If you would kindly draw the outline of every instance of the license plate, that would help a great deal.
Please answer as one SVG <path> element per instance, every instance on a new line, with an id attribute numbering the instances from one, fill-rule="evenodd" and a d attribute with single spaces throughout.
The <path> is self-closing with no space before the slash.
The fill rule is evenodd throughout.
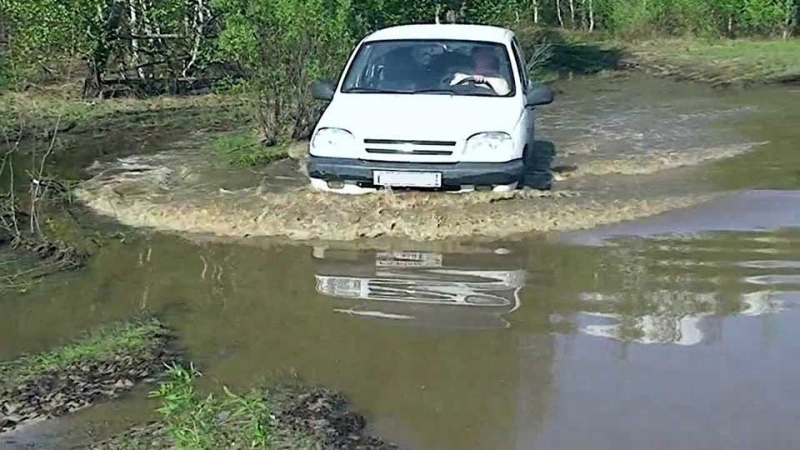
<path id="1" fill-rule="evenodd" d="M 346 296 L 359 296 L 362 288 L 362 279 L 345 278 L 333 277 L 328 279 L 328 293 L 333 295 Z"/>
<path id="2" fill-rule="evenodd" d="M 442 174 L 438 172 L 421 172 L 399 171 L 373 171 L 373 181 L 376 186 L 414 187 L 433 188 L 441 187 L 442 181 Z"/>
<path id="3" fill-rule="evenodd" d="M 376 267 L 442 267 L 443 258 L 441 254 L 435 253 L 413 252 L 379 252 L 376 256 Z"/>

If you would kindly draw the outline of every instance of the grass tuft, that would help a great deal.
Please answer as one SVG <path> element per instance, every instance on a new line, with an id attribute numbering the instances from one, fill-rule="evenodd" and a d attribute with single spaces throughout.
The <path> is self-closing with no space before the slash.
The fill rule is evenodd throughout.
<path id="1" fill-rule="evenodd" d="M 260 139 L 253 133 L 243 133 L 239 134 L 222 136 L 215 139 L 212 144 L 213 150 L 219 155 L 228 161 L 231 165 L 241 167 L 251 167 L 269 164 L 289 157 L 289 147 L 285 145 L 269 146 L 264 145 Z"/>
<path id="2" fill-rule="evenodd" d="M 166 434 L 177 449 L 208 450 L 224 448 L 277 449 L 307 449 L 318 448 L 316 438 L 309 436 L 305 436 L 281 426 L 277 419 L 279 407 L 265 400 L 263 392 L 253 390 L 243 395 L 236 394 L 224 387 L 224 395 L 218 397 L 211 394 L 202 397 L 195 389 L 194 382 L 201 375 L 192 365 L 188 369 L 178 365 L 172 365 L 168 371 L 169 379 L 161 384 L 157 391 L 151 392 L 151 397 L 161 399 L 161 405 L 158 411 L 163 417 Z"/>
<path id="3" fill-rule="evenodd" d="M 157 319 L 147 318 L 134 321 L 111 325 L 90 331 L 73 343 L 47 352 L 25 356 L 10 362 L 0 363 L 0 389 L 5 385 L 18 384 L 49 372 L 59 371 L 79 362 L 96 361 L 106 360 L 117 356 L 136 357 L 144 354 L 151 350 L 158 337 L 162 336 L 167 331 Z"/>

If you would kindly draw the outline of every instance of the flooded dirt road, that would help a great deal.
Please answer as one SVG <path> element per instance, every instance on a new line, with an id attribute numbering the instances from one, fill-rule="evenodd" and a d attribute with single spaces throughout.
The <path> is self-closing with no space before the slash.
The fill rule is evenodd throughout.
<path id="1" fill-rule="evenodd" d="M 219 176 L 221 172 L 208 152 L 199 149 L 208 138 L 204 136 L 189 137 L 175 150 L 153 155 L 129 157 L 92 167 L 95 175 L 77 194 L 94 211 L 133 226 L 223 236 L 281 236 L 296 240 L 352 240 L 385 236 L 401 237 L 418 241 L 483 236 L 493 239 L 535 231 L 583 229 L 659 213 L 704 202 L 734 185 L 743 187 L 757 185 L 760 181 L 752 175 L 764 165 L 763 159 L 747 160 L 747 155 L 775 151 L 786 153 L 788 143 L 797 138 L 800 113 L 796 100 L 786 90 L 767 88 L 756 91 L 717 91 L 710 88 L 633 76 L 625 80 L 587 79 L 564 83 L 557 105 L 540 109 L 539 139 L 543 154 L 555 152 L 555 165 L 578 166 L 568 179 L 556 182 L 554 192 L 548 195 L 476 193 L 468 196 L 419 193 L 343 196 L 310 191 L 297 163 L 284 162 L 257 174 Z M 732 158 L 747 161 L 747 174 L 730 168 L 736 179 L 709 169 L 710 164 Z"/>
<path id="2" fill-rule="evenodd" d="M 585 230 L 563 231 L 490 240 L 483 235 L 460 241 L 410 242 L 407 237 L 340 242 L 330 239 L 290 244 L 264 236 L 152 235 L 144 239 L 103 247 L 84 271 L 56 275 L 23 294 L 3 294 L 0 304 L 0 360 L 52 347 L 96 325 L 151 311 L 177 332 L 189 358 L 200 365 L 208 381 L 243 389 L 286 372 L 344 392 L 367 417 L 375 434 L 409 449 L 625 449 L 658 448 L 794 449 L 800 447 L 800 271 L 800 143 L 798 96 L 779 90 L 725 91 L 644 79 L 622 80 L 575 80 L 556 109 L 542 116 L 541 129 L 557 146 L 559 162 L 588 168 L 557 184 L 557 189 L 581 194 L 557 198 L 579 213 L 586 199 L 619 207 L 625 200 L 657 205 L 665 198 L 689 198 L 694 206 L 647 218 Z M 99 405 L 47 425 L 0 437 L 0 447 L 66 448 L 150 418 L 153 405 L 141 391 L 118 402 Z M 527 211 L 548 211 L 550 198 L 519 198 L 498 202 L 463 201 L 442 213 L 443 221 L 467 204 L 463 217 L 489 212 L 472 206 L 508 205 L 503 220 L 523 222 Z M 191 166 L 183 177 L 220 198 L 257 190 L 214 170 L 215 175 L 192 178 Z M 137 202 L 169 203 L 171 198 L 189 199 L 189 191 L 168 183 L 162 191 L 137 192 L 128 184 Z M 597 106 L 580 100 L 573 92 L 593 92 L 599 96 Z M 401 217 L 422 227 L 420 207 Z M 262 190 L 258 197 L 297 188 L 284 185 Z M 657 161 L 657 171 L 629 161 Z"/>

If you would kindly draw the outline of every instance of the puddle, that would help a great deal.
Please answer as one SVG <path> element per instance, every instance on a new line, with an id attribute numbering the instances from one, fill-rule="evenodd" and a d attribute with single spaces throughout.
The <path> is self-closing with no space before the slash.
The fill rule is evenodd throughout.
<path id="1" fill-rule="evenodd" d="M 576 233 L 561 233 L 558 238 L 583 244 L 603 244 L 610 238 L 621 236 L 654 236 L 666 234 L 673 235 L 685 234 L 690 235 L 718 230 L 737 231 L 766 230 L 797 227 L 800 222 L 800 212 L 797 207 L 800 203 L 800 191 L 748 190 L 726 195 L 702 206 L 666 213 L 659 216 L 632 222 L 600 227 L 588 232 Z M 757 238 L 769 244 L 781 243 L 771 241 L 775 236 L 764 235 Z M 761 250 L 767 252 L 781 252 L 780 246 L 771 246 Z M 693 252 L 698 248 L 690 247 Z"/>
<path id="2" fill-rule="evenodd" d="M 642 448 L 645 438 L 682 447 L 717 446 L 720 436 L 704 433 L 709 429 L 722 430 L 729 448 L 788 448 L 780 443 L 800 443 L 792 421 L 799 413 L 796 358 L 800 313 L 800 215 L 775 230 L 742 230 L 735 224 L 746 223 L 747 209 L 714 227 L 687 229 L 677 234 L 607 235 L 607 245 L 578 245 L 563 240 L 535 239 L 513 242 L 445 244 L 433 243 L 368 250 L 348 245 L 285 246 L 254 240 L 224 243 L 156 235 L 147 241 L 106 247 L 81 273 L 66 274 L 21 296 L 5 296 L 0 304 L 0 359 L 46 348 L 91 326 L 149 310 L 177 331 L 189 357 L 200 365 L 209 379 L 244 389 L 276 373 L 297 372 L 309 381 L 344 391 L 367 416 L 376 433 L 407 448 L 570 448 L 602 438 L 600 448 Z M 78 428 L 119 429 L 121 424 L 91 408 L 67 422 Z M 146 400 L 142 394 L 114 407 L 138 412 Z"/>

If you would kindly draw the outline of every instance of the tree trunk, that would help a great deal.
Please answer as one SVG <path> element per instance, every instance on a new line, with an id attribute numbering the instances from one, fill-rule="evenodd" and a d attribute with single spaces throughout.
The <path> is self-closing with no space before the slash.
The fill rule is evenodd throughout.
<path id="1" fill-rule="evenodd" d="M 84 81 L 82 92 L 83 98 L 96 98 L 100 96 L 102 92 L 102 74 L 94 62 L 89 62 L 89 74 Z"/>
<path id="2" fill-rule="evenodd" d="M 589 27 L 588 28 L 589 32 L 593 32 L 595 27 L 595 20 L 594 15 L 593 0 L 587 0 L 588 2 Z"/>
<path id="3" fill-rule="evenodd" d="M 137 66 L 137 73 L 140 79 L 145 79 L 145 74 L 144 67 L 141 66 L 141 61 L 139 51 L 139 39 L 134 37 L 131 41 L 132 55 L 132 60 L 134 65 Z M 139 35 L 138 22 L 137 3 L 135 0 L 131 0 L 129 4 L 130 34 L 134 36 Z"/>
<path id="4" fill-rule="evenodd" d="M 189 72 L 197 61 L 201 43 L 204 36 L 207 9 L 204 0 L 196 0 L 196 8 L 194 14 L 193 24 L 194 40 L 190 60 L 185 66 L 182 72 L 183 77 L 187 77 Z"/>
<path id="5" fill-rule="evenodd" d="M 573 29 L 575 28 L 576 21 L 576 17 L 575 0 L 569 0 L 570 16 L 570 24 Z"/>
<path id="6" fill-rule="evenodd" d="M 800 20 L 800 2 L 795 1 L 794 7 L 789 8 L 789 15 L 783 35 L 783 39 L 786 40 L 793 36 L 794 32 L 798 26 L 798 20 Z"/>
<path id="7" fill-rule="evenodd" d="M 540 16 L 539 4 L 539 0 L 532 0 L 533 9 L 534 17 L 534 24 L 539 24 Z"/>
<path id="8" fill-rule="evenodd" d="M 564 26 L 564 22 L 562 14 L 561 5 L 560 0 L 555 0 L 557 15 L 559 25 L 562 29 Z"/>

